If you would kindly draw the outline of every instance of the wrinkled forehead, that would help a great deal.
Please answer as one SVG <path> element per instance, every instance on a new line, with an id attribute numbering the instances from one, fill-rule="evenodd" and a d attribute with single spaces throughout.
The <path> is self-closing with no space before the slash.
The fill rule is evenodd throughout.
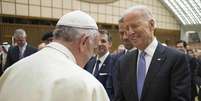
<path id="1" fill-rule="evenodd" d="M 138 20 L 143 18 L 143 13 L 139 11 L 133 11 L 129 13 L 128 13 L 125 15 L 123 20 L 124 24 L 130 23 L 132 21 L 138 21 Z"/>

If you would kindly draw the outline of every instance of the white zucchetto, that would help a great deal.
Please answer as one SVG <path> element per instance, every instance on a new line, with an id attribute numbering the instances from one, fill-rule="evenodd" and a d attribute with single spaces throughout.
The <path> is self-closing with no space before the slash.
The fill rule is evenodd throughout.
<path id="1" fill-rule="evenodd" d="M 57 23 L 57 25 L 71 26 L 72 27 L 87 28 L 98 29 L 96 22 L 93 18 L 86 13 L 82 11 L 78 10 L 74 11 L 73 11 L 62 16 Z"/>

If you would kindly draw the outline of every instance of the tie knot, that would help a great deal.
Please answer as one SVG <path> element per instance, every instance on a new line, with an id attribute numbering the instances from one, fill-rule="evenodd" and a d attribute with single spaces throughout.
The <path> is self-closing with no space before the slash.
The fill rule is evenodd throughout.
<path id="1" fill-rule="evenodd" d="M 146 54 L 146 52 L 142 51 L 140 55 L 143 56 L 147 55 Z"/>
<path id="2" fill-rule="evenodd" d="M 99 60 L 98 60 L 96 61 L 98 65 L 101 61 Z"/>

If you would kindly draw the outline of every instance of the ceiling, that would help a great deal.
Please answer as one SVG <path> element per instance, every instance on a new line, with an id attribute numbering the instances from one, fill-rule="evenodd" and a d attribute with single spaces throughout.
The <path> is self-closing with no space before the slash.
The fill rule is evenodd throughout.
<path id="1" fill-rule="evenodd" d="M 201 25 L 201 0 L 160 0 L 177 16 L 177 17 L 183 25 Z"/>

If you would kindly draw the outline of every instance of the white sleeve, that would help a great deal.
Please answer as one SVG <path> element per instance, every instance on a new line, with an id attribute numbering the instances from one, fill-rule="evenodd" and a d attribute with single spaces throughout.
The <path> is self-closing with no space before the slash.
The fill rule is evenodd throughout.
<path id="1" fill-rule="evenodd" d="M 93 89 L 92 94 L 92 101 L 109 101 L 109 98 L 107 94 L 105 89 L 101 84 L 97 83 L 97 86 Z"/>
<path id="2" fill-rule="evenodd" d="M 94 87 L 94 84 L 87 84 L 81 80 L 77 79 L 77 81 L 74 77 L 74 79 L 67 80 L 65 79 L 56 81 L 53 86 L 52 89 L 51 94 L 52 94 L 50 99 L 52 99 L 49 101 L 109 101 L 109 99 L 105 90 L 101 84 L 99 86 L 99 83 L 95 84 L 98 86 Z"/>

